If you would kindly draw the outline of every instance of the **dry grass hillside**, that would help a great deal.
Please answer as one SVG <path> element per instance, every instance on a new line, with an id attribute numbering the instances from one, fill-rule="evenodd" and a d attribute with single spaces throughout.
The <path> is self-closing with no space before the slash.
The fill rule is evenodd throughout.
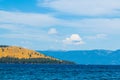
<path id="1" fill-rule="evenodd" d="M 46 55 L 39 53 L 35 51 L 24 48 L 13 46 L 7 46 L 5 47 L 0 47 L 0 58 L 5 57 L 9 57 L 21 59 L 24 58 L 24 59 L 35 58 L 45 58 L 54 59 L 52 60 L 56 59 L 48 56 L 44 56 Z"/>

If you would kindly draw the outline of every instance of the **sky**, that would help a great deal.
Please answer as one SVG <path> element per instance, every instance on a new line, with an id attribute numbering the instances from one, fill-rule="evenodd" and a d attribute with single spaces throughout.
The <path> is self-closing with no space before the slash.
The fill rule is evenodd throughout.
<path id="1" fill-rule="evenodd" d="M 112 50 L 119 49 L 120 47 L 120 36 L 119 38 L 120 32 L 120 0 L 0 0 L 0 44 L 3 45 L 7 45 L 20 46 L 36 50 L 78 50 L 99 49 L 107 49 Z"/>

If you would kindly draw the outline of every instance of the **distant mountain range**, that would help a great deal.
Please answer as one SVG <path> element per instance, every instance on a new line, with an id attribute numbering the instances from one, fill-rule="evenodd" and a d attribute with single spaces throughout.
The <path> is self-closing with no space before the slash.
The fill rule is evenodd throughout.
<path id="1" fill-rule="evenodd" d="M 120 65 L 120 50 L 113 51 L 111 50 L 81 50 L 67 51 L 43 51 L 37 50 L 37 51 L 49 56 L 52 56 L 63 60 L 67 60 L 75 62 L 79 64 L 87 64 L 85 65 L 90 64 L 94 64 L 105 65 L 109 65 L 113 64 L 116 65 Z"/>

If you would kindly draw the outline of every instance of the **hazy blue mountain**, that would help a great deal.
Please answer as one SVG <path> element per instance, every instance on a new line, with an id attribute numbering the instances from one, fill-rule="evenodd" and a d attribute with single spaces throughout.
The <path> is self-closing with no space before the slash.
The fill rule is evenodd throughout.
<path id="1" fill-rule="evenodd" d="M 37 50 L 37 51 L 47 55 L 50 56 L 58 58 L 63 60 L 67 60 L 75 62 L 79 64 L 104 64 L 108 65 L 111 64 L 115 64 L 120 65 L 120 50 L 113 51 L 109 50 L 81 50 L 67 51 L 43 51 Z"/>

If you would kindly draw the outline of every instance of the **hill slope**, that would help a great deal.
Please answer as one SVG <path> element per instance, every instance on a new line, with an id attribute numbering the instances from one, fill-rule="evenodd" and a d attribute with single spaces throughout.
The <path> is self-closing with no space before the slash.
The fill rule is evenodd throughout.
<path id="1" fill-rule="evenodd" d="M 0 50 L 0 58 L 5 57 L 10 57 L 22 59 L 23 58 L 27 59 L 32 58 L 48 58 L 55 59 L 50 57 L 49 57 L 37 52 L 35 52 L 35 51 L 23 48 L 14 46 L 10 46 L 8 47 L 1 47 Z"/>
<path id="2" fill-rule="evenodd" d="M 65 61 L 61 60 L 59 60 L 55 58 L 48 56 L 45 55 L 32 50 L 31 50 L 24 48 L 13 46 L 0 46 L 0 63 L 46 63 L 51 64 L 49 63 L 53 63 L 57 64 L 55 63 L 62 64 L 71 64 L 72 62 Z"/>

